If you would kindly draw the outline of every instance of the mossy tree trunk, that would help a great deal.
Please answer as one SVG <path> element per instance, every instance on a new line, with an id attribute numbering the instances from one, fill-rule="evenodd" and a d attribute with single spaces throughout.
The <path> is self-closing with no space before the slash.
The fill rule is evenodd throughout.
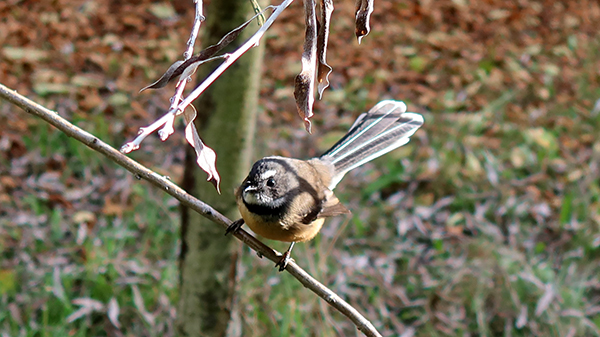
<path id="1" fill-rule="evenodd" d="M 195 104 L 198 110 L 197 126 L 203 141 L 217 152 L 217 167 L 221 177 L 221 195 L 217 194 L 212 185 L 206 181 L 206 174 L 195 165 L 195 155 L 186 165 L 185 187 L 189 189 L 193 186 L 192 193 L 233 219 L 239 218 L 233 192 L 250 169 L 252 146 L 255 126 L 262 52 L 260 47 L 251 50 L 227 70 Z M 182 336 L 215 336 L 236 335 L 234 325 L 228 328 L 234 308 L 237 255 L 240 250 L 240 244 L 230 236 L 225 237 L 223 228 L 192 212 L 183 211 L 182 224 L 182 252 L 180 261 L 181 281 L 180 301 L 178 311 L 178 329 Z M 253 11 L 249 0 L 220 0 L 210 2 L 205 11 L 207 21 L 202 27 L 204 37 L 201 42 L 204 47 L 216 43 L 222 36 L 248 19 Z M 247 39 L 257 26 L 252 23 L 235 43 L 241 43 Z"/>

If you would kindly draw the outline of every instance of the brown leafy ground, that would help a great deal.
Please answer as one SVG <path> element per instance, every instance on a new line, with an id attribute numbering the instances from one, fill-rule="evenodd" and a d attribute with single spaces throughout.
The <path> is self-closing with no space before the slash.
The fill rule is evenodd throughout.
<path id="1" fill-rule="evenodd" d="M 600 13 L 598 2 L 542 1 L 437 1 L 376 1 L 371 33 L 358 47 L 353 36 L 353 2 L 337 1 L 333 15 L 329 59 L 332 86 L 316 105 L 314 136 L 307 136 L 294 110 L 292 78 L 298 73 L 303 31 L 300 2 L 292 4 L 268 34 L 261 98 L 260 138 L 259 154 L 316 155 L 339 137 L 356 115 L 383 99 L 403 99 L 413 111 L 424 113 L 427 122 L 407 147 L 350 174 L 340 186 L 340 196 L 354 213 L 352 219 L 333 219 L 313 244 L 299 246 L 295 256 L 299 263 L 358 307 L 386 335 L 539 335 L 597 336 L 600 325 L 600 224 L 599 201 L 600 62 L 597 26 Z M 177 294 L 178 219 L 176 203 L 48 126 L 5 103 L 0 103 L 0 326 L 0 333 L 26 335 L 48 330 L 53 335 L 98 335 L 104 331 L 133 335 L 171 334 Z M 9 0 L 0 3 L 0 82 L 52 109 L 117 147 L 165 110 L 172 88 L 137 95 L 138 90 L 157 78 L 183 51 L 192 17 L 191 2 L 112 1 L 108 2 L 67 0 L 50 2 Z M 277 274 L 269 263 L 247 255 L 243 271 L 241 314 L 245 335 L 354 335 L 348 322 L 284 274 Z M 180 132 L 164 144 L 151 137 L 132 157 L 178 181 L 182 172 L 183 143 Z"/>

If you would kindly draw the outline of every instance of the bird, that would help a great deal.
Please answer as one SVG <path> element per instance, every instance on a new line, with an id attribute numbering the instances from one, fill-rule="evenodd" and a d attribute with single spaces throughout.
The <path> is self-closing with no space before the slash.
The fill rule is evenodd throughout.
<path id="1" fill-rule="evenodd" d="M 407 108 L 403 101 L 385 100 L 380 102 L 367 112 L 360 115 L 345 136 L 319 157 L 306 160 L 277 156 L 265 157 L 254 163 L 248 175 L 235 192 L 236 202 L 241 215 L 240 219 L 228 226 L 225 234 L 235 232 L 244 224 L 248 225 L 253 232 L 265 238 L 290 243 L 289 247 L 276 264 L 280 272 L 285 269 L 290 259 L 292 249 L 295 243 L 308 241 L 314 238 L 322 228 L 325 218 L 350 213 L 334 194 L 333 190 L 347 172 L 353 169 L 408 143 L 411 136 L 425 123 L 421 114 L 406 112 Z"/>

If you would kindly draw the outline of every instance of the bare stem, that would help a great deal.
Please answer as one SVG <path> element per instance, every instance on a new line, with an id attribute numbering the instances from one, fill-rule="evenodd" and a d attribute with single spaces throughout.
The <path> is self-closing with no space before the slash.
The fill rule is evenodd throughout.
<path id="1" fill-rule="evenodd" d="M 246 52 L 259 44 L 260 40 L 264 34 L 277 18 L 294 0 L 284 0 L 280 5 L 276 6 L 274 11 L 269 17 L 261 28 L 251 37 L 235 51 L 229 55 L 221 65 L 216 69 L 197 87 L 181 102 L 177 108 L 179 111 L 183 111 L 188 106 L 214 82 L 220 75 Z"/>
<path id="2" fill-rule="evenodd" d="M 201 23 L 206 19 L 203 15 L 203 4 L 202 0 L 194 0 L 195 4 L 195 17 L 194 22 L 190 36 L 187 42 L 187 48 L 183 55 L 186 60 L 190 58 L 193 54 L 195 41 L 196 41 Z"/>
<path id="3" fill-rule="evenodd" d="M 203 15 L 202 0 L 194 0 L 195 4 L 195 16 L 193 25 L 190 36 L 187 42 L 187 48 L 183 55 L 185 60 L 189 59 L 193 55 L 195 42 L 197 38 L 201 23 L 206 19 Z M 174 110 L 181 100 L 186 84 L 192 79 L 188 76 L 179 80 L 176 86 L 175 94 L 171 99 L 171 103 L 169 111 Z M 175 114 L 168 114 L 169 116 L 163 128 L 159 131 L 159 135 L 162 141 L 165 141 L 170 135 L 174 133 L 174 120 Z"/>
<path id="4" fill-rule="evenodd" d="M 186 69 L 186 73 L 182 74 L 176 87 L 176 94 L 170 99 L 171 104 L 167 113 L 153 123 L 148 126 L 140 128 L 138 134 L 135 139 L 125 144 L 121 147 L 120 151 L 124 153 L 129 153 L 138 149 L 141 143 L 151 134 L 162 126 L 164 127 L 159 131 L 159 135 L 162 141 L 165 141 L 174 131 L 174 120 L 177 115 L 183 111 L 176 110 L 177 102 L 181 101 L 181 97 L 185 88 L 185 82 L 189 82 L 191 79 L 190 77 L 194 72 Z M 198 65 L 218 59 L 223 59 L 227 57 L 227 54 L 213 57 L 198 63 Z"/>
<path id="5" fill-rule="evenodd" d="M 189 76 L 183 76 L 176 85 L 175 93 L 169 102 L 171 102 L 169 112 L 147 127 L 142 127 L 134 140 L 125 144 L 121 147 L 120 151 L 124 153 L 129 153 L 135 150 L 137 150 L 144 139 L 162 126 L 162 128 L 159 132 L 160 139 L 165 142 L 170 135 L 174 133 L 174 125 L 175 113 L 169 113 L 172 111 L 176 111 L 175 109 L 180 102 L 186 85 L 190 80 Z M 195 17 L 190 36 L 187 42 L 187 46 L 186 50 L 183 54 L 185 61 L 193 55 L 194 45 L 198 35 L 201 24 L 205 19 L 203 15 L 202 0 L 194 0 L 195 4 Z"/>
<path id="6" fill-rule="evenodd" d="M 138 149 L 144 139 L 162 126 L 159 135 L 163 142 L 174 132 L 174 117 L 185 110 L 189 105 L 213 83 L 220 75 L 246 52 L 257 45 L 266 31 L 273 23 L 283 10 L 289 6 L 293 0 L 285 0 L 278 6 L 269 6 L 275 9 L 263 26 L 241 46 L 234 53 L 221 55 L 205 61 L 213 60 L 216 58 L 223 58 L 224 62 L 212 73 L 182 101 L 181 98 L 186 84 L 189 80 L 189 76 L 182 76 L 176 86 L 176 90 L 175 94 L 171 99 L 171 103 L 167 113 L 149 126 L 140 128 L 140 131 L 134 140 L 127 143 L 121 147 L 120 151 L 124 153 L 129 153 Z M 201 0 L 197 0 L 196 7 L 196 16 L 192 32 L 188 41 L 188 47 L 184 54 L 186 60 L 190 58 L 193 52 L 193 45 L 197 35 L 200 24 L 204 19 L 201 6 Z"/>
<path id="7" fill-rule="evenodd" d="M 226 228 L 233 222 L 205 203 L 191 195 L 165 177 L 160 175 L 131 159 L 86 131 L 74 125 L 54 112 L 38 104 L 8 88 L 0 83 L 0 97 L 21 108 L 26 112 L 39 117 L 71 137 L 81 142 L 90 148 L 104 155 L 136 176 L 144 179 L 166 192 L 188 207 L 210 220 L 221 225 Z M 333 307 L 346 316 L 367 336 L 381 336 L 374 326 L 353 307 L 332 291 L 311 276 L 291 260 L 285 269 L 306 287 L 323 299 Z M 277 263 L 281 257 L 280 253 L 265 245 L 247 232 L 240 229 L 232 235 L 258 253 Z"/>

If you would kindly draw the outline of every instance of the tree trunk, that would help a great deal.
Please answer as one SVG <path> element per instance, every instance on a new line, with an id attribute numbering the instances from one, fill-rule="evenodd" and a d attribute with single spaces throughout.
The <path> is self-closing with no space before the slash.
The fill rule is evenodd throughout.
<path id="1" fill-rule="evenodd" d="M 198 111 L 197 126 L 204 143 L 217 152 L 217 168 L 221 177 L 221 195 L 217 194 L 212 185 L 206 182 L 206 174 L 195 165 L 195 153 L 187 164 L 183 187 L 189 189 L 195 187 L 192 193 L 233 219 L 239 218 L 233 192 L 249 171 L 255 127 L 262 48 L 258 47 L 251 50 L 227 70 L 195 104 Z M 180 260 L 181 286 L 178 314 L 178 329 L 182 336 L 230 336 L 239 335 L 239 322 L 230 324 L 235 302 L 236 266 L 241 246 L 232 236 L 225 237 L 223 228 L 194 213 L 184 211 L 182 218 L 182 251 Z M 201 41 L 204 48 L 217 42 L 222 36 L 245 21 L 253 11 L 249 0 L 212 0 L 206 10 L 207 22 L 202 27 L 205 38 Z M 246 40 L 257 27 L 252 23 L 234 43 L 239 44 Z"/>

